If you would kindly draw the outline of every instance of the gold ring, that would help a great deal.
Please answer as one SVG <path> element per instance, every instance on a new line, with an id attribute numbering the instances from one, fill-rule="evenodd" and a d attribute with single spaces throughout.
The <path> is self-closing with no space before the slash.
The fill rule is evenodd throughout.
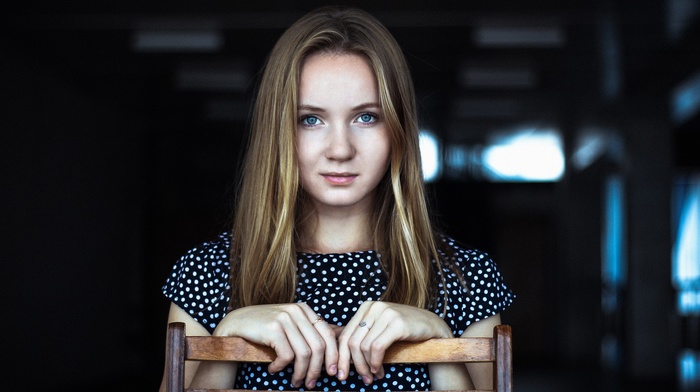
<path id="1" fill-rule="evenodd" d="M 325 320 L 323 318 L 319 316 L 316 320 L 312 322 L 312 325 L 314 325 L 320 321 L 321 321 Z"/>

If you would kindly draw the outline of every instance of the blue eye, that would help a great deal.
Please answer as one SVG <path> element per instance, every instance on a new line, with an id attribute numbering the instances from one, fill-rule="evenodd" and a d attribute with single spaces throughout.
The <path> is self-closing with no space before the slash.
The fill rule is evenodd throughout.
<path id="1" fill-rule="evenodd" d="M 320 123 L 320 119 L 318 117 L 312 116 L 307 116 L 303 118 L 302 118 L 301 122 L 303 125 L 310 126 L 318 125 Z"/>
<path id="2" fill-rule="evenodd" d="M 376 121 L 376 116 L 368 113 L 367 113 L 360 115 L 358 118 L 359 121 L 363 123 L 368 123 Z"/>

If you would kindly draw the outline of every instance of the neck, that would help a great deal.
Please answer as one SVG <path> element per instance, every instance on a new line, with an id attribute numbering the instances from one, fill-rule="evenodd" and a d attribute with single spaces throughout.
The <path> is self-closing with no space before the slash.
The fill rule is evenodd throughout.
<path id="1" fill-rule="evenodd" d="M 317 253 L 340 253 L 373 249 L 373 238 L 369 215 L 365 213 L 351 214 L 325 214 L 318 211 L 300 228 L 302 251 Z"/>

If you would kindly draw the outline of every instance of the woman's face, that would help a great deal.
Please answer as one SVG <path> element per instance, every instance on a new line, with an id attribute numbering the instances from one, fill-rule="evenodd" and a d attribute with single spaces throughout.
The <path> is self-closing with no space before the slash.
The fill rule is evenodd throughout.
<path id="1" fill-rule="evenodd" d="M 311 198 L 319 212 L 369 212 L 372 205 L 374 191 L 388 169 L 390 150 L 390 140 L 380 103 L 376 78 L 367 61 L 361 56 L 354 54 L 333 54 L 317 53 L 306 58 L 302 66 L 299 90 L 299 101 L 296 140 L 302 187 Z"/>

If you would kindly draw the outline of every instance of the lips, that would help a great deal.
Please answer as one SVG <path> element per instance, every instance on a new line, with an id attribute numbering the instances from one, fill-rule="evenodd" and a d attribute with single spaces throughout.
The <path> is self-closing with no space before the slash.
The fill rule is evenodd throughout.
<path id="1" fill-rule="evenodd" d="M 326 181 L 334 185 L 347 185 L 353 182 L 358 175 L 351 173 L 323 173 L 322 175 Z"/>

